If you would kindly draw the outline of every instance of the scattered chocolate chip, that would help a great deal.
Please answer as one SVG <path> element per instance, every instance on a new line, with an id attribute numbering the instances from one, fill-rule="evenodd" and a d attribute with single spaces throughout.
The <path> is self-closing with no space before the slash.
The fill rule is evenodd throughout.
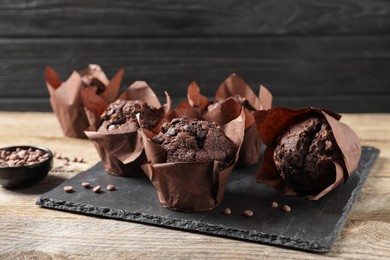
<path id="1" fill-rule="evenodd" d="M 253 212 L 252 210 L 245 210 L 244 213 L 245 216 L 248 217 L 252 217 L 254 213 Z"/>
<path id="2" fill-rule="evenodd" d="M 64 159 L 64 162 L 65 160 L 64 165 L 69 165 L 69 160 L 66 156 Z"/>
<path id="3" fill-rule="evenodd" d="M 62 159 L 62 155 L 61 154 L 57 154 L 55 158 L 58 159 Z"/>
<path id="4" fill-rule="evenodd" d="M 225 208 L 223 212 L 225 216 L 226 215 L 231 215 L 231 213 L 232 213 L 230 208 Z"/>
<path id="5" fill-rule="evenodd" d="M 73 192 L 73 187 L 71 186 L 65 186 L 64 188 L 64 192 L 65 191 L 69 193 Z"/>
<path id="6" fill-rule="evenodd" d="M 84 163 L 84 159 L 85 158 L 81 157 L 79 159 L 78 157 L 78 162 L 83 163 Z"/>
<path id="7" fill-rule="evenodd" d="M 82 184 L 81 185 L 85 188 L 87 189 L 90 188 L 90 183 L 88 182 L 82 182 Z"/>
<path id="8" fill-rule="evenodd" d="M 287 213 L 290 212 L 291 212 L 291 207 L 287 205 L 283 205 L 282 210 Z"/>
<path id="9" fill-rule="evenodd" d="M 108 186 L 107 184 L 106 190 L 111 191 L 112 191 L 116 190 L 115 186 L 111 184 L 109 184 Z"/>
<path id="10" fill-rule="evenodd" d="M 93 192 L 98 193 L 101 191 L 101 186 L 97 186 L 93 188 Z"/>
<path id="11" fill-rule="evenodd" d="M 73 162 L 78 162 L 78 161 L 77 157 L 74 157 L 72 161 Z"/>
<path id="12" fill-rule="evenodd" d="M 274 202 L 271 203 L 271 208 L 278 208 L 278 203 L 274 201 Z"/>

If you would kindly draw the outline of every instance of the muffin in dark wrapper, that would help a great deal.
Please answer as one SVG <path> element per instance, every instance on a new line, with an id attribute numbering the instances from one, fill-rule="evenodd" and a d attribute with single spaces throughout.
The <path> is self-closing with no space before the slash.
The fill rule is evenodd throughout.
<path id="1" fill-rule="evenodd" d="M 211 100 L 201 94 L 199 86 L 194 81 L 189 85 L 187 93 L 188 99 L 188 103 L 193 107 L 207 120 L 222 125 L 239 115 L 240 110 L 233 108 L 228 110 L 236 112 L 233 114 L 227 114 L 222 111 L 227 104 L 226 103 L 233 107 L 240 107 L 244 108 L 246 121 L 245 122 L 245 131 L 244 140 L 240 152 L 237 164 L 243 166 L 249 166 L 257 163 L 260 155 L 261 143 L 257 135 L 255 121 L 252 114 L 254 111 L 272 108 L 271 107 L 272 101 L 272 95 L 264 86 L 260 86 L 258 95 L 257 96 L 245 81 L 235 74 L 232 74 L 220 85 L 216 92 L 215 97 Z"/>
<path id="2" fill-rule="evenodd" d="M 316 200 L 322 197 L 348 178 L 356 170 L 361 154 L 361 146 L 355 133 L 346 125 L 338 121 L 341 116 L 332 112 L 314 108 L 295 110 L 280 108 L 261 111 L 255 113 L 260 138 L 267 146 L 262 164 L 257 174 L 257 181 L 269 185 L 282 194 L 305 196 L 311 200 Z"/>
<path id="3" fill-rule="evenodd" d="M 47 67 L 45 72 L 46 84 L 50 94 L 50 101 L 52 108 L 58 119 L 63 132 L 65 136 L 77 138 L 86 138 L 84 130 L 101 114 L 95 115 L 86 107 L 98 107 L 103 103 L 109 103 L 115 100 L 118 94 L 124 72 L 123 70 L 119 70 L 117 74 L 110 81 L 99 66 L 91 63 L 86 69 L 79 73 L 75 71 L 72 74 L 66 81 L 62 82 L 59 76 L 51 67 Z"/>
<path id="4" fill-rule="evenodd" d="M 241 115 L 220 128 L 214 123 L 200 120 L 184 118 L 175 118 L 169 123 L 164 124 L 160 133 L 156 135 L 146 130 L 143 131 L 144 136 L 143 140 L 148 163 L 141 166 L 156 189 L 161 204 L 165 207 L 175 210 L 190 212 L 205 211 L 215 208 L 221 203 L 225 187 L 229 176 L 237 160 L 239 150 L 243 139 L 245 115 L 242 111 Z"/>
<path id="5" fill-rule="evenodd" d="M 132 85 L 120 96 L 118 100 L 108 105 L 101 116 L 100 120 L 95 124 L 90 126 L 85 132 L 87 136 L 94 144 L 105 166 L 106 171 L 113 175 L 129 177 L 143 175 L 140 165 L 146 162 L 146 160 L 141 132 L 136 115 L 139 114 L 142 118 L 141 122 L 142 126 L 151 129 L 158 125 L 163 116 L 169 112 L 171 104 L 168 94 L 166 92 L 167 103 L 162 106 L 149 86 L 144 82 L 138 81 Z M 92 106 L 89 110 L 93 111 Z M 138 99 L 131 99 L 134 97 Z M 98 108 L 98 111 L 102 108 Z"/>

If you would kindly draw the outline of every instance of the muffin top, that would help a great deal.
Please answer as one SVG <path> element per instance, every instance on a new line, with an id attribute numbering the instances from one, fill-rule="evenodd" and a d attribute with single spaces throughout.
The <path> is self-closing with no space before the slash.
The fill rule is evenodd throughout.
<path id="1" fill-rule="evenodd" d="M 102 123 L 97 132 L 114 133 L 123 133 L 135 131 L 140 128 L 136 116 L 138 114 L 140 114 L 140 121 L 143 128 L 149 129 L 153 129 L 159 122 L 163 116 L 163 112 L 153 107 L 149 106 L 146 102 L 139 100 L 117 100 L 109 105 L 101 117 Z"/>
<path id="2" fill-rule="evenodd" d="M 341 152 L 334 139 L 332 130 L 324 118 L 314 116 L 303 120 L 295 124 L 286 131 L 278 138 L 276 147 L 273 155 L 276 166 L 281 176 L 293 190 L 303 195 L 317 194 L 334 182 L 334 161 L 340 161 L 342 156 Z"/>
<path id="3" fill-rule="evenodd" d="M 233 160 L 237 151 L 237 147 L 235 145 L 225 134 L 216 123 L 194 119 L 191 119 L 184 117 L 175 118 L 169 123 L 164 123 L 159 134 L 153 137 L 153 141 L 167 150 L 167 162 L 200 162 L 217 160 L 224 163 L 228 163 Z"/>

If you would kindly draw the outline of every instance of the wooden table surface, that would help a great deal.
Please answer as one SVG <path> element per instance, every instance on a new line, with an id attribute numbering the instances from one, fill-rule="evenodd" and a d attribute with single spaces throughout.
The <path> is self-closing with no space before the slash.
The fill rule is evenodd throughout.
<path id="1" fill-rule="evenodd" d="M 99 218 L 41 208 L 34 203 L 39 195 L 54 188 L 65 180 L 90 167 L 100 160 L 90 140 L 69 139 L 63 136 L 54 113 L 34 113 L 0 112 L 0 146 L 27 144 L 44 146 L 71 159 L 82 156 L 87 163 L 71 163 L 65 166 L 63 160 L 55 159 L 53 169 L 45 180 L 33 187 L 19 190 L 10 190 L 0 187 L 0 259 L 142 259 L 147 258 L 158 259 L 229 258 L 242 259 L 261 258 L 284 259 L 314 259 L 331 257 L 344 258 L 377 259 L 390 259 L 390 114 L 344 114 L 342 121 L 350 125 L 357 133 L 363 145 L 370 145 L 380 149 L 381 153 L 343 230 L 333 249 L 325 254 L 317 254 L 265 245 L 186 232 L 158 227 L 122 221 Z"/>

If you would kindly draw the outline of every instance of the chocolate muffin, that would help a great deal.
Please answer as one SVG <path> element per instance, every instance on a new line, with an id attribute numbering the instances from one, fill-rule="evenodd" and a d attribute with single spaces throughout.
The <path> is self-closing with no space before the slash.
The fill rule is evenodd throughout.
<path id="1" fill-rule="evenodd" d="M 231 96 L 232 99 L 238 103 L 243 107 L 249 110 L 254 111 L 256 110 L 249 104 L 249 103 L 245 98 L 239 95 L 234 95 L 236 96 Z M 226 99 L 218 99 L 220 100 L 215 99 L 211 101 L 211 102 L 207 107 L 207 112 L 209 112 L 221 106 L 222 103 L 226 101 Z"/>
<path id="2" fill-rule="evenodd" d="M 341 161 L 342 154 L 336 143 L 331 129 L 325 118 L 314 116 L 303 120 L 293 125 L 278 138 L 276 147 L 273 156 L 276 167 L 281 176 L 292 189 L 300 194 L 305 195 L 317 194 L 333 183 L 335 176 L 331 176 L 334 171 L 334 165 L 333 161 Z"/>
<path id="3" fill-rule="evenodd" d="M 161 132 L 152 139 L 155 143 L 160 144 L 167 152 L 167 162 L 200 162 L 216 160 L 225 163 L 231 162 L 234 158 L 238 148 L 234 144 L 215 123 L 194 119 L 190 119 L 186 117 L 178 117 L 180 118 L 175 118 L 169 123 L 164 123 L 162 127 Z"/>
<path id="4" fill-rule="evenodd" d="M 150 106 L 146 102 L 139 100 L 117 100 L 109 105 L 101 117 L 102 123 L 97 132 L 112 133 L 122 133 L 131 132 L 139 129 L 139 125 L 136 116 L 139 112 L 140 116 L 140 121 L 143 128 L 149 129 L 153 129 L 159 122 L 163 116 L 163 112 L 162 111 Z"/>

